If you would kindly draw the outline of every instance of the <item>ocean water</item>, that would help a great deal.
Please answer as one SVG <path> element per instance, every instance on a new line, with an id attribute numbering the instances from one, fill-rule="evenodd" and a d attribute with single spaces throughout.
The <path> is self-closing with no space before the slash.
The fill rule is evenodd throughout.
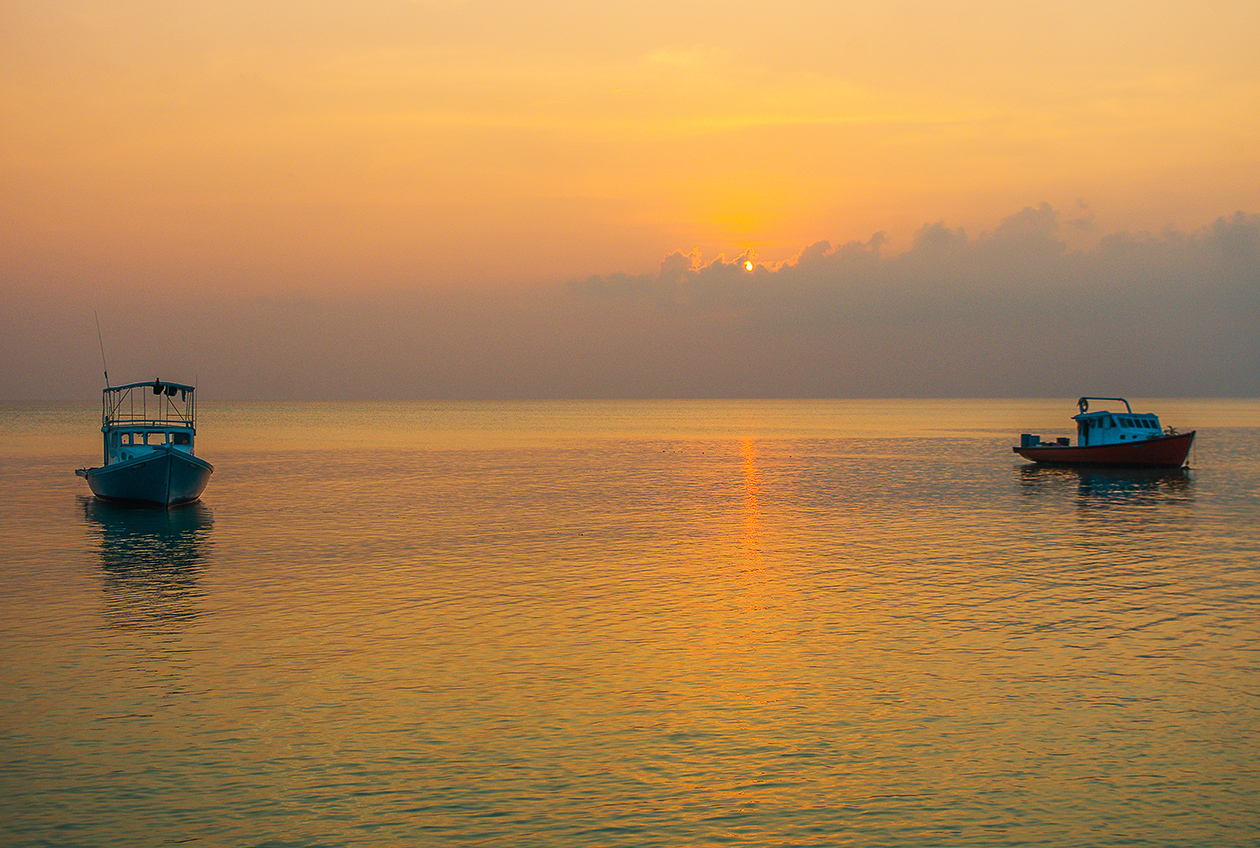
<path id="1" fill-rule="evenodd" d="M 1070 435 L 1073 400 L 241 404 L 201 397 L 198 452 L 217 466 L 202 502 L 170 511 L 113 507 L 93 500 L 73 468 L 99 463 L 98 404 L 0 404 L 0 845 L 469 845 L 484 846 L 1257 845 L 1260 834 L 1260 400 L 1135 401 L 1198 438 L 1189 471 L 1115 472 L 1038 469 L 1010 453 L 1021 432 Z"/>

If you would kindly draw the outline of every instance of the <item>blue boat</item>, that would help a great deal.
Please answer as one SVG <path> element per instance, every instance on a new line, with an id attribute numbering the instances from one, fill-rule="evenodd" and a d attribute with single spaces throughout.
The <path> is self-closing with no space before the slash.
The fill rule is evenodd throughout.
<path id="1" fill-rule="evenodd" d="M 204 490 L 214 469 L 211 464 L 195 455 L 195 386 L 155 380 L 105 388 L 102 397 L 103 466 L 93 468 L 80 468 L 74 472 L 86 480 L 94 495 L 105 500 L 155 504 L 167 507 L 197 500 Z"/>

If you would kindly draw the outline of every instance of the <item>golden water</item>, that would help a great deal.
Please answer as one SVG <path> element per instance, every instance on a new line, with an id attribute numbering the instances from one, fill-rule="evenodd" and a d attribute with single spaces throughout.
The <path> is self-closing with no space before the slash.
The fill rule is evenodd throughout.
<path id="1" fill-rule="evenodd" d="M 93 501 L 72 468 L 97 462 L 96 405 L 2 405 L 0 418 L 0 843 L 25 845 L 221 844 L 240 845 L 1252 845 L 1260 841 L 1260 544 L 1260 402 L 1175 400 L 1143 404 L 1169 424 L 1201 431 L 1190 472 L 1126 473 L 1039 469 L 1010 454 L 1020 432 L 1069 435 L 1072 401 L 563 402 L 496 404 L 220 404 L 204 399 L 198 449 L 217 468 L 202 503 L 170 512 L 116 508 Z"/>

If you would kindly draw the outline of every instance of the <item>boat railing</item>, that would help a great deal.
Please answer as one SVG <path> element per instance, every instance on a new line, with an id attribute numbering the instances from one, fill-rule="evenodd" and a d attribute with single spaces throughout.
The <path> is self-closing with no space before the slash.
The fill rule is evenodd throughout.
<path id="1" fill-rule="evenodd" d="M 102 395 L 102 428 L 124 425 L 142 427 L 168 427 L 172 426 L 195 427 L 195 387 L 156 380 L 151 382 L 130 384 L 106 388 Z"/>
<path id="2" fill-rule="evenodd" d="M 147 429 L 154 430 L 166 430 L 174 428 L 194 428 L 193 422 L 179 418 L 150 419 L 138 418 L 109 418 L 104 422 L 105 426 L 112 428 L 124 427 L 139 430 Z"/>

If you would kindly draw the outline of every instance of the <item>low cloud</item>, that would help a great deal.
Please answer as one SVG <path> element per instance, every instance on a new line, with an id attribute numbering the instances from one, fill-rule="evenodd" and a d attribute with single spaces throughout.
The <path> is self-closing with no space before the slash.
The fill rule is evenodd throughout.
<path id="1" fill-rule="evenodd" d="M 1255 395 L 1259 389 L 1260 337 L 1254 316 L 1260 313 L 1260 217 L 1238 213 L 1195 233 L 1115 234 L 1086 251 L 1069 251 L 1058 235 L 1064 222 L 1045 204 L 1012 214 L 991 231 L 972 236 L 939 222 L 921 227 L 909 251 L 887 256 L 882 236 L 845 244 L 815 243 L 786 265 L 743 274 L 739 262 L 692 262 L 680 272 L 680 256 L 671 257 L 658 275 L 595 277 L 575 288 L 575 296 L 609 309 L 615 303 L 626 317 L 624 327 L 653 338 L 655 344 L 702 347 L 712 364 L 692 380 L 748 395 L 1066 395 L 1097 391 L 1152 395 Z M 678 336 L 652 330 L 667 321 Z"/>
<path id="2" fill-rule="evenodd" d="M 115 379 L 198 378 L 219 397 L 379 398 L 1006 396 L 1256 396 L 1260 387 L 1260 216 L 1236 213 L 1196 232 L 1118 233 L 1103 237 L 1089 250 L 1069 250 L 1060 234 L 1093 220 L 1082 206 L 1066 218 L 1045 204 L 1012 214 L 991 230 L 973 235 L 940 221 L 924 225 L 906 251 L 892 254 L 883 235 L 849 243 L 816 242 L 785 264 L 745 271 L 746 255 L 705 260 L 697 254 L 671 253 L 652 274 L 602 274 L 561 287 L 495 293 L 409 292 L 278 301 L 203 303 L 196 309 L 103 312 Z M 8 398 L 91 397 L 100 369 L 90 311 L 28 300 L 4 318 L 0 394 Z"/>

